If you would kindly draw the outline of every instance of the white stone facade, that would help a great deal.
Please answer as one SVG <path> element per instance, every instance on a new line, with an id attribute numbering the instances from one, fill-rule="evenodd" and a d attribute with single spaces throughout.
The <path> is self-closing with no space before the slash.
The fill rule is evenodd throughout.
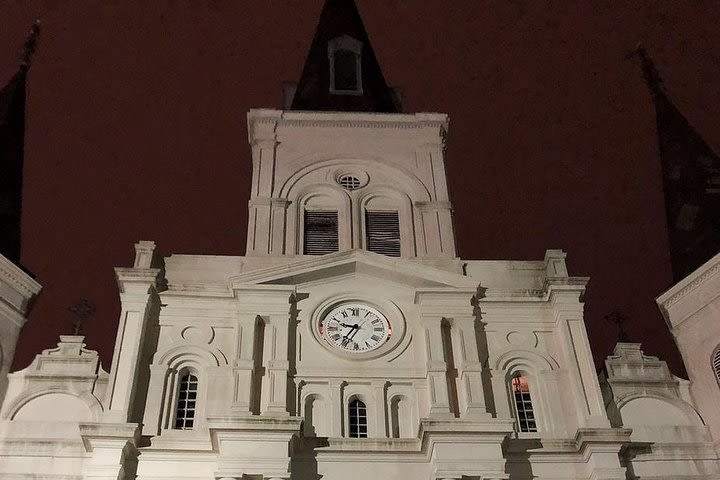
<path id="1" fill-rule="evenodd" d="M 690 392 L 699 412 L 712 433 L 716 450 L 720 453 L 720 374 L 720 318 L 720 252 L 687 277 L 657 298 L 657 302 L 675 339 L 684 360 L 690 381 Z"/>
<path id="2" fill-rule="evenodd" d="M 81 337 L 62 337 L 58 349 L 43 352 L 29 368 L 11 375 L 11 386 L 0 413 L 0 478 L 40 478 L 168 480 L 271 479 L 535 479 L 717 478 L 717 456 L 683 382 L 671 376 L 662 362 L 642 356 L 638 348 L 619 345 L 601 385 L 596 374 L 583 318 L 583 296 L 587 278 L 569 276 L 562 250 L 548 250 L 544 259 L 533 261 L 470 261 L 457 258 L 445 173 L 444 146 L 449 120 L 443 114 L 383 114 L 251 111 L 247 119 L 253 155 L 253 174 L 246 256 L 172 255 L 162 260 L 154 257 L 154 242 L 138 242 L 133 268 L 116 268 L 122 309 L 110 374 L 103 373 L 95 353 L 84 349 Z M 337 212 L 337 253 L 305 255 L 305 211 Z M 366 212 L 397 212 L 400 250 L 397 258 L 369 251 Z M 367 322 L 357 313 L 331 343 L 329 311 L 345 304 L 379 313 L 383 342 L 357 345 Z M 674 412 L 658 425 L 645 424 L 651 412 Z M 337 181 L 346 174 L 356 179 L 348 189 Z M 671 440 L 673 431 L 687 433 L 679 446 Z M 652 370 L 653 389 L 640 374 Z M 662 451 L 641 450 L 658 441 Z"/>
<path id="3" fill-rule="evenodd" d="M 7 387 L 7 378 L 14 355 L 16 345 L 20 331 L 26 321 L 26 317 L 31 301 L 40 293 L 41 285 L 4 256 L 0 254 L 0 403 L 4 397 Z"/>

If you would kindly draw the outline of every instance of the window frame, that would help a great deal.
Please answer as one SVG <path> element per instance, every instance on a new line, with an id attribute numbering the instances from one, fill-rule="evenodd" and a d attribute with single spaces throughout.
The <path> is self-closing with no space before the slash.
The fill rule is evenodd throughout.
<path id="1" fill-rule="evenodd" d="M 194 430 L 197 424 L 199 401 L 200 384 L 199 375 L 195 372 L 188 368 L 178 373 L 174 399 L 174 407 L 171 422 L 171 428 L 174 430 Z M 191 417 L 183 416 L 183 424 L 189 421 L 193 424 L 189 427 L 185 426 L 181 427 L 177 426 L 180 407 L 179 402 L 182 401 L 180 397 L 182 393 L 183 380 L 187 377 L 191 377 L 195 379 L 195 390 L 193 391 L 188 387 L 187 393 L 188 393 L 187 397 L 184 401 L 189 402 L 191 393 L 195 393 L 193 413 Z M 188 379 L 188 384 L 190 384 L 192 380 Z M 187 404 L 185 410 L 187 413 Z"/>
<path id="2" fill-rule="evenodd" d="M 348 399 L 347 406 L 347 427 L 346 438 L 361 439 L 370 437 L 370 426 L 367 402 L 365 402 L 359 395 L 353 395 Z M 352 407 L 356 402 L 362 404 L 364 411 L 364 417 L 365 436 L 352 436 L 352 421 L 353 417 L 352 412 Z M 358 428 L 358 435 L 362 434 L 359 427 L 363 424 L 359 421 L 364 418 L 359 414 L 359 408 L 357 408 L 358 412 L 358 420 L 357 424 Z"/>
<path id="3" fill-rule="evenodd" d="M 362 51 L 363 43 L 347 35 L 343 35 L 330 40 L 328 44 L 329 76 L 329 92 L 334 95 L 351 95 L 358 96 L 363 95 L 362 72 Z M 335 89 L 335 54 L 339 51 L 348 51 L 355 55 L 356 75 L 356 89 L 350 90 Z"/>
<path id="4" fill-rule="evenodd" d="M 518 370 L 511 373 L 508 377 L 507 386 L 509 398 L 513 415 L 515 432 L 519 436 L 536 436 L 541 432 L 540 423 L 538 417 L 538 411 L 537 398 L 534 398 L 532 392 L 533 391 L 531 377 L 527 372 Z M 524 378 L 528 387 L 527 396 L 531 408 L 529 411 L 533 414 L 534 430 L 523 430 L 521 425 L 520 414 L 518 407 L 518 403 L 515 396 L 515 389 L 513 383 L 515 379 L 520 377 Z"/>

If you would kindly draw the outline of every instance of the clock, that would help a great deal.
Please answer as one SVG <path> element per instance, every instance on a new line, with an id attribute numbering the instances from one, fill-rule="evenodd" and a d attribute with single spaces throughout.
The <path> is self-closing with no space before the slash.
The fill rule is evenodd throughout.
<path id="1" fill-rule="evenodd" d="M 318 326 L 320 336 L 333 348 L 352 353 L 366 353 L 377 349 L 390 339 L 392 332 L 390 324 L 385 316 L 375 308 L 364 303 L 348 302 L 336 306 L 327 312 L 321 319 Z"/>

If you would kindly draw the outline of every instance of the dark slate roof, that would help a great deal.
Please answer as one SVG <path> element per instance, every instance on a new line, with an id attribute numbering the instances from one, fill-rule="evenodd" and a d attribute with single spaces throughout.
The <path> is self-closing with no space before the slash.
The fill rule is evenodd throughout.
<path id="1" fill-rule="evenodd" d="M 327 111 L 348 111 L 396 113 L 400 112 L 399 104 L 392 90 L 387 85 L 369 40 L 363 23 L 354 0 L 326 0 L 320 18 L 307 59 L 290 108 L 292 110 Z M 359 95 L 330 94 L 330 68 L 328 56 L 328 42 L 344 34 L 362 42 L 361 67 L 363 92 Z"/>

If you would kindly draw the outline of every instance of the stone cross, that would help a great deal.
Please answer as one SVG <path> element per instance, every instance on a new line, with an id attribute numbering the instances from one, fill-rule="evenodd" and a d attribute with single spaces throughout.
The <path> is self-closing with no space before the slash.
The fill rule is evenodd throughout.
<path id="1" fill-rule="evenodd" d="M 69 307 L 68 310 L 72 313 L 75 318 L 73 330 L 73 335 L 79 335 L 84 321 L 95 312 L 94 306 L 86 299 L 81 299 L 79 302 Z"/>
<path id="2" fill-rule="evenodd" d="M 628 337 L 626 332 L 624 328 L 624 324 L 627 318 L 624 314 L 618 311 L 613 311 L 603 317 L 605 320 L 616 325 L 618 330 L 618 342 L 628 342 Z"/>

